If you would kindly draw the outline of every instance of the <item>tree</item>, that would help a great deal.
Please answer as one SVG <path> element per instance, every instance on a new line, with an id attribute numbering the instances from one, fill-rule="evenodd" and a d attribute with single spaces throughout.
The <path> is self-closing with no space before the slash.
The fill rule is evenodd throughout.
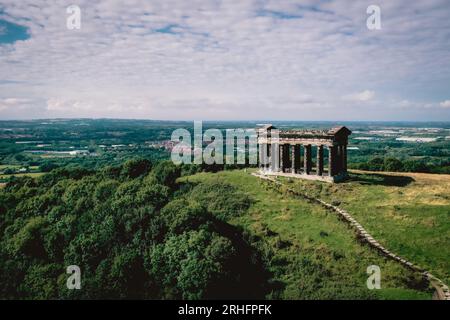
<path id="1" fill-rule="evenodd" d="M 46 161 L 39 166 L 39 170 L 42 172 L 49 172 L 58 167 L 59 166 L 54 163 L 49 161 Z"/>
<path id="2" fill-rule="evenodd" d="M 383 169 L 384 163 L 384 159 L 380 157 L 375 157 L 368 161 L 368 170 L 378 171 L 382 171 Z"/>
<path id="3" fill-rule="evenodd" d="M 172 161 L 164 161 L 158 163 L 152 171 L 151 176 L 155 178 L 157 182 L 161 184 L 169 187 L 173 189 L 175 187 L 176 179 L 180 177 L 181 171 L 180 167 L 175 165 Z"/>
<path id="4" fill-rule="evenodd" d="M 161 286 L 167 288 L 164 293 L 164 298 L 200 299 L 210 297 L 209 292 L 210 288 L 215 287 L 218 282 L 230 276 L 224 271 L 227 261 L 233 257 L 235 251 L 230 241 L 214 233 L 204 230 L 198 231 L 189 231 L 182 234 L 170 237 L 164 244 L 158 245 L 146 256 L 146 263 L 153 278 L 158 280 Z"/>
<path id="5" fill-rule="evenodd" d="M 158 184 L 143 184 L 143 185 L 136 194 L 136 200 L 138 204 L 143 205 L 151 205 L 158 209 L 168 202 L 170 191 L 168 187 L 164 185 Z"/>
<path id="6" fill-rule="evenodd" d="M 179 234 L 185 231 L 194 230 L 207 221 L 207 213 L 205 208 L 200 205 L 196 202 L 190 202 L 185 199 L 176 199 L 167 204 L 161 211 L 161 215 L 163 218 L 169 232 L 175 234 Z"/>
<path id="7" fill-rule="evenodd" d="M 411 172 L 422 172 L 427 173 L 425 172 L 430 172 L 430 170 L 426 163 L 424 161 L 418 160 L 406 160 L 404 164 L 404 171 Z"/>
<path id="8" fill-rule="evenodd" d="M 15 172 L 17 171 L 12 168 L 7 168 L 3 170 L 3 174 L 12 174 L 17 173 Z"/>
<path id="9" fill-rule="evenodd" d="M 125 162 L 122 168 L 122 169 L 121 173 L 123 177 L 128 178 L 135 178 L 140 176 L 145 175 L 151 170 L 152 165 L 150 161 L 146 159 L 133 159 Z"/>
<path id="10" fill-rule="evenodd" d="M 14 254 L 20 253 L 34 257 L 41 258 L 46 258 L 46 253 L 44 247 L 44 229 L 47 224 L 46 219 L 38 216 L 29 219 L 23 228 L 12 238 L 12 242 L 11 249 Z"/>
<path id="11" fill-rule="evenodd" d="M 97 203 L 101 203 L 112 197 L 120 184 L 119 182 L 115 180 L 110 179 L 108 180 L 102 181 L 97 185 L 93 194 L 94 198 L 94 199 Z"/>
<path id="12" fill-rule="evenodd" d="M 403 163 L 399 160 L 398 159 L 389 157 L 384 159 L 384 171 L 389 171 L 396 172 L 403 171 Z"/>

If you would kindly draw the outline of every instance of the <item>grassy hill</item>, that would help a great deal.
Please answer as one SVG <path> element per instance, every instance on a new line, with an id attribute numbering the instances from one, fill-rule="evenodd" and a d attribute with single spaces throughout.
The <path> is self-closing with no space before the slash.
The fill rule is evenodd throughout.
<path id="1" fill-rule="evenodd" d="M 432 291 L 420 277 L 395 262 L 385 259 L 368 246 L 360 244 L 351 230 L 335 216 L 319 206 L 277 191 L 245 171 L 225 171 L 217 173 L 203 173 L 183 178 L 184 182 L 199 183 L 224 182 L 235 186 L 254 200 L 246 214 L 232 219 L 230 223 L 242 227 L 255 235 L 266 249 L 269 268 L 273 275 L 272 281 L 277 284 L 279 289 L 273 292 L 271 298 L 294 299 L 308 298 L 312 299 L 331 298 L 431 299 Z M 315 195 L 345 208 L 377 239 L 389 249 L 428 269 L 448 283 L 450 254 L 448 247 L 449 235 L 448 217 L 450 210 L 449 190 L 450 184 L 449 176 L 420 174 L 375 174 L 359 172 L 353 173 L 351 181 L 341 184 L 330 184 L 311 181 L 282 179 L 285 183 L 311 195 Z M 366 268 L 371 265 L 378 265 L 381 270 L 381 290 L 368 290 L 366 284 L 367 277 Z"/>
<path id="2" fill-rule="evenodd" d="M 360 171 L 351 172 L 351 179 L 346 183 L 335 185 L 311 183 L 303 180 L 292 181 L 296 188 L 317 196 L 327 201 L 334 202 L 348 211 L 381 243 L 400 255 L 431 271 L 446 283 L 450 282 L 450 182 L 450 175 L 443 175 L 416 173 L 375 173 Z"/>
<path id="3" fill-rule="evenodd" d="M 430 299 L 433 291 L 420 275 L 395 262 L 381 256 L 368 245 L 360 243 L 352 230 L 333 213 L 321 206 L 285 192 L 283 188 L 251 175 L 251 169 L 190 175 L 169 161 L 153 164 L 145 159 L 133 159 L 117 167 L 106 167 L 96 171 L 79 168 L 60 168 L 36 178 L 27 176 L 14 179 L 0 190 L 0 298 L 5 299 L 86 299 L 109 298 L 170 299 L 258 298 L 279 299 Z M 350 181 L 335 185 L 324 183 L 283 178 L 281 182 L 302 193 L 308 193 L 344 208 L 357 218 L 369 232 L 387 248 L 424 267 L 444 280 L 448 280 L 448 177 L 429 175 L 401 175 L 354 172 Z M 83 270 L 83 290 L 72 291 L 66 288 L 66 266 L 76 264 Z M 377 265 L 381 270 L 381 290 L 368 290 L 366 283 L 368 266 Z"/>

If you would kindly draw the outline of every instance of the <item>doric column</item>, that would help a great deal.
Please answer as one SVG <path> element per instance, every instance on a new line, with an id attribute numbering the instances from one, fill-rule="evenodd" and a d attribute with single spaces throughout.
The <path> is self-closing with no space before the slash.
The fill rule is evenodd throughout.
<path id="1" fill-rule="evenodd" d="M 294 147 L 294 151 L 295 157 L 293 160 L 294 160 L 294 169 L 295 167 L 294 173 L 298 173 L 300 172 L 301 162 L 301 156 L 300 145 L 297 144 L 292 147 Z"/>
<path id="2" fill-rule="evenodd" d="M 265 151 L 267 150 L 266 145 L 261 143 L 260 145 L 259 143 L 259 168 L 262 170 L 266 169 L 265 168 L 265 157 L 266 159 Z"/>
<path id="3" fill-rule="evenodd" d="M 311 154 L 311 145 L 305 145 L 304 148 L 304 173 L 306 174 L 310 174 L 311 170 L 311 159 L 312 161 Z"/>
<path id="4" fill-rule="evenodd" d="M 342 153 L 342 164 L 343 172 L 346 173 L 347 173 L 347 145 L 343 145 L 342 148 L 343 148 Z"/>
<path id="5" fill-rule="evenodd" d="M 276 143 L 271 143 L 273 144 L 269 144 L 270 156 L 270 171 L 275 172 L 279 171 L 279 145 Z"/>
<path id="6" fill-rule="evenodd" d="M 329 162 L 328 165 L 329 167 L 328 172 L 329 176 L 334 176 L 335 174 L 335 163 L 334 165 L 335 159 L 335 146 L 328 146 L 328 152 L 329 156 L 328 161 Z"/>
<path id="7" fill-rule="evenodd" d="M 291 173 L 296 173 L 296 169 L 295 165 L 296 161 L 296 151 L 295 149 L 296 145 L 290 145 L 291 151 Z"/>
<path id="8" fill-rule="evenodd" d="M 286 168 L 286 158 L 284 157 L 285 153 L 285 151 L 284 151 L 286 147 L 284 144 L 280 144 L 280 171 L 283 172 L 284 172 L 284 168 Z"/>
<path id="9" fill-rule="evenodd" d="M 289 169 L 291 165 L 290 166 L 289 144 L 284 144 L 283 147 L 283 172 L 287 172 Z"/>
<path id="10" fill-rule="evenodd" d="M 320 177 L 323 173 L 323 145 L 319 145 L 318 147 L 317 145 L 317 175 L 320 175 Z"/>
<path id="11" fill-rule="evenodd" d="M 335 146 L 335 153 L 334 170 L 334 174 L 337 175 L 340 173 L 341 169 L 341 150 L 340 145 L 336 145 L 338 146 Z"/>

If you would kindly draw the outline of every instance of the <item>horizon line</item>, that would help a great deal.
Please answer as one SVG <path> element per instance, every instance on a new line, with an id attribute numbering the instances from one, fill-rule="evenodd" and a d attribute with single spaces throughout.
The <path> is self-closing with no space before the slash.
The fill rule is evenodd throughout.
<path id="1" fill-rule="evenodd" d="M 143 121 L 177 122 L 192 122 L 196 121 L 209 122 L 273 122 L 379 122 L 403 122 L 424 123 L 428 122 L 443 123 L 450 123 L 450 120 L 346 120 L 342 119 L 338 120 L 294 120 L 290 119 L 288 120 L 266 119 L 231 119 L 226 120 L 216 119 L 203 120 L 197 119 L 189 119 L 185 120 L 179 119 L 172 120 L 166 119 L 138 118 L 130 118 L 108 117 L 56 117 L 54 118 L 43 118 L 15 119 L 0 119 L 0 121 L 8 122 L 19 121 L 34 121 L 57 120 L 120 120 Z"/>

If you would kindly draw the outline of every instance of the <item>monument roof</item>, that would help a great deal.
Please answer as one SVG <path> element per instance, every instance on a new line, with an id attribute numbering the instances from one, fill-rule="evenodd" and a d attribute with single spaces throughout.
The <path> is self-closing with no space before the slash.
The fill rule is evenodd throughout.
<path id="1" fill-rule="evenodd" d="M 257 130 L 261 132 L 272 130 L 279 130 L 280 135 L 285 136 L 291 136 L 295 135 L 296 136 L 312 137 L 329 136 L 327 137 L 336 136 L 349 136 L 352 132 L 348 128 L 344 126 L 340 126 L 334 127 L 330 129 L 321 130 L 311 129 L 305 129 L 301 130 L 297 129 L 291 130 L 282 130 L 277 128 L 271 124 L 265 124 Z"/>

